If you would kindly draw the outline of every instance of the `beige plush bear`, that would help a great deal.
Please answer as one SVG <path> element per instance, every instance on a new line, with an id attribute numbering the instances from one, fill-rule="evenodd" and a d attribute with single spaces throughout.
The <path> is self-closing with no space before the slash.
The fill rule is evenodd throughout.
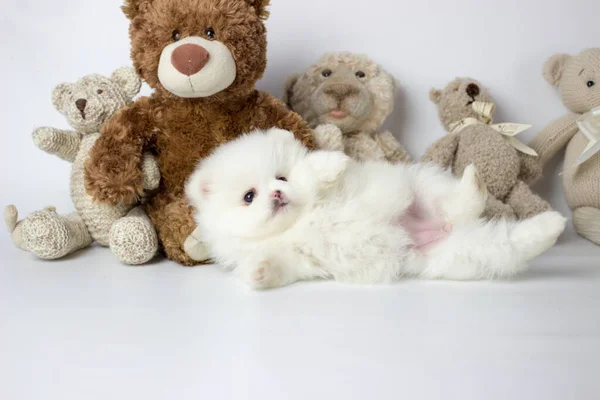
<path id="1" fill-rule="evenodd" d="M 573 212 L 573 220 L 577 233 L 600 246 L 600 48 L 586 50 L 575 56 L 561 54 L 551 57 L 544 66 L 544 78 L 553 86 L 557 87 L 564 105 L 569 109 L 570 113 L 548 125 L 534 140 L 531 145 L 540 154 L 540 160 L 543 166 L 559 152 L 566 148 L 563 178 L 564 189 L 568 203 Z"/>
<path id="2" fill-rule="evenodd" d="M 284 100 L 291 109 L 301 115 L 315 130 L 314 134 L 319 146 L 328 150 L 343 151 L 355 159 L 365 161 L 388 161 L 394 163 L 402 162 L 411 163 L 411 157 L 389 131 L 377 132 L 394 107 L 395 85 L 393 77 L 366 56 L 343 52 L 326 54 L 303 74 L 290 77 L 286 84 Z"/>
<path id="3" fill-rule="evenodd" d="M 9 205 L 5 210 L 5 221 L 16 245 L 44 259 L 57 259 L 89 246 L 95 241 L 104 246 L 109 246 L 117 257 L 124 263 L 132 265 L 142 264 L 152 259 L 159 249 L 155 230 L 146 214 L 138 207 L 131 205 L 121 205 L 113 206 L 95 203 L 86 192 L 84 185 L 84 165 L 91 149 L 99 136 L 100 127 L 116 112 L 131 101 L 139 92 L 142 83 L 132 68 L 120 68 L 109 78 L 98 75 L 87 76 L 74 84 L 60 84 L 53 92 L 53 103 L 56 109 L 65 116 L 75 131 L 46 127 L 37 129 L 33 135 L 34 142 L 40 149 L 72 163 L 71 187 L 72 199 L 77 211 L 67 216 L 59 215 L 53 207 L 33 213 L 19 223 L 17 208 Z M 154 190 L 160 185 L 160 174 L 156 160 L 149 153 L 144 160 L 145 189 Z"/>
<path id="4" fill-rule="evenodd" d="M 517 140 L 515 135 L 529 127 L 517 124 L 493 124 L 493 114 L 494 104 L 488 90 L 475 80 L 466 78 L 459 78 L 452 82 L 442 91 L 435 89 L 431 91 L 431 100 L 438 105 L 440 118 L 445 128 L 449 133 L 427 150 L 421 162 L 435 162 L 446 168 L 451 168 L 455 176 L 461 176 L 465 168 L 471 164 L 475 165 L 486 183 L 490 194 L 484 215 L 486 218 L 513 217 L 525 219 L 550 209 L 549 204 L 531 191 L 529 186 L 541 176 L 541 166 L 536 157 L 534 151 Z"/>

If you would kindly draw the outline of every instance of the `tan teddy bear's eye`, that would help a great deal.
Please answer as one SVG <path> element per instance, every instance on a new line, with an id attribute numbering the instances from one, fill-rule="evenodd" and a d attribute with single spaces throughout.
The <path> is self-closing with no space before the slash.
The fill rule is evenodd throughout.
<path id="1" fill-rule="evenodd" d="M 102 94 L 105 92 L 101 89 L 98 89 L 97 92 L 97 94 L 101 95 Z"/>
<path id="2" fill-rule="evenodd" d="M 327 70 L 323 70 L 321 74 L 322 74 L 323 77 L 327 77 L 326 78 L 331 76 L 332 75 L 332 71 L 329 69 L 325 69 Z"/>
<path id="3" fill-rule="evenodd" d="M 589 88 L 593 88 L 591 87 L 595 86 L 595 82 L 590 80 L 590 81 L 587 82 L 587 87 Z"/>
<path id="4" fill-rule="evenodd" d="M 358 71 L 357 73 L 356 71 L 356 76 L 360 79 L 365 78 L 366 76 L 366 74 L 362 71 Z"/>

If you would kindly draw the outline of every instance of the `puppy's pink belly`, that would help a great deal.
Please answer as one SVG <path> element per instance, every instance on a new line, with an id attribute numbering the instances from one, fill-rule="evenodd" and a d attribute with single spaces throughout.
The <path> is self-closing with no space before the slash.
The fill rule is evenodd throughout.
<path id="1" fill-rule="evenodd" d="M 448 237 L 452 230 L 452 226 L 445 221 L 441 216 L 436 215 L 432 216 L 416 203 L 407 210 L 406 214 L 399 218 L 397 222 L 407 231 L 413 243 L 413 248 L 421 252 L 426 252 L 433 247 Z"/>

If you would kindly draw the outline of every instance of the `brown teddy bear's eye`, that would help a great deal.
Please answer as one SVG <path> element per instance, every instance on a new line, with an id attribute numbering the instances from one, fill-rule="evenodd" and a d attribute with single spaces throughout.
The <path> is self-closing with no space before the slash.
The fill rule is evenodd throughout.
<path id="1" fill-rule="evenodd" d="M 332 75 L 332 71 L 328 69 L 327 69 L 323 71 L 322 72 L 322 76 L 327 78 L 328 77 Z"/>
<path id="2" fill-rule="evenodd" d="M 205 35 L 211 39 L 215 39 L 216 35 L 215 31 L 211 28 L 208 28 L 205 33 L 207 34 Z"/>
<path id="3" fill-rule="evenodd" d="M 172 39 L 175 41 L 179 41 L 181 38 L 181 34 L 179 30 L 174 30 L 172 34 Z"/>
<path id="4" fill-rule="evenodd" d="M 97 94 L 101 95 L 102 94 L 105 92 L 101 89 L 98 89 L 97 92 Z"/>
<path id="5" fill-rule="evenodd" d="M 590 88 L 594 86 L 595 86 L 595 82 L 593 81 L 588 81 L 587 83 L 587 87 Z"/>
<path id="6" fill-rule="evenodd" d="M 356 76 L 360 79 L 365 78 L 366 74 L 362 71 L 358 71 L 357 73 L 356 71 Z"/>

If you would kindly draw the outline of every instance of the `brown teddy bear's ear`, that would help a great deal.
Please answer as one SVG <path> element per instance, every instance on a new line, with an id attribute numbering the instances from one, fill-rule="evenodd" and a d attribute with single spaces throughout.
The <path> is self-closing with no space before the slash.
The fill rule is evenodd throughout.
<path id="1" fill-rule="evenodd" d="M 429 97 L 432 102 L 437 105 L 440 103 L 442 95 L 442 91 L 437 89 L 431 89 Z"/>
<path id="2" fill-rule="evenodd" d="M 125 0 L 125 4 L 121 7 L 128 19 L 132 20 L 138 15 L 142 12 L 146 10 L 152 1 L 153 0 Z"/>
<path id="3" fill-rule="evenodd" d="M 117 70 L 111 75 L 111 79 L 125 94 L 129 99 L 132 99 L 140 92 L 142 83 L 140 78 L 137 75 L 134 69 L 130 67 L 124 67 Z"/>
<path id="4" fill-rule="evenodd" d="M 545 64 L 543 70 L 543 76 L 546 81 L 553 86 L 558 86 L 560 80 L 564 71 L 565 67 L 567 63 L 571 58 L 571 56 L 566 54 L 557 54 L 548 59 Z"/>
<path id="5" fill-rule="evenodd" d="M 266 20 L 269 16 L 269 12 L 267 8 L 270 4 L 270 0 L 246 0 L 250 5 L 251 6 L 255 8 L 256 12 L 261 20 Z"/>
<path id="6" fill-rule="evenodd" d="M 296 74 L 291 76 L 286 80 L 284 87 L 284 91 L 283 102 L 287 105 L 290 110 L 294 110 L 291 103 L 294 92 L 294 88 L 300 77 L 300 74 Z"/>
<path id="7" fill-rule="evenodd" d="M 67 100 L 71 97 L 72 93 L 73 85 L 68 83 L 64 83 L 59 85 L 53 90 L 52 97 L 52 101 L 54 106 L 57 111 L 61 112 Z"/>

